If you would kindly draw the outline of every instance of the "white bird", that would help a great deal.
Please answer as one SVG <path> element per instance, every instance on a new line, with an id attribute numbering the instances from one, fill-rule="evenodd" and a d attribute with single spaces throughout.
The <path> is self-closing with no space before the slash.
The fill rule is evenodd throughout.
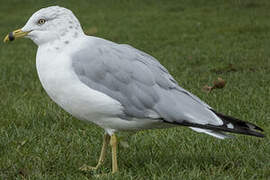
<path id="1" fill-rule="evenodd" d="M 139 130 L 157 128 L 166 128 L 176 126 L 187 126 L 198 132 L 205 133 L 221 139 L 228 137 L 224 132 L 238 133 L 260 137 L 265 136 L 255 130 L 263 131 L 261 128 L 251 123 L 239 120 L 235 118 L 227 116 L 217 112 L 204 102 L 194 95 L 182 88 L 162 65 L 153 57 L 143 52 L 128 45 L 115 43 L 101 38 L 85 35 L 78 20 L 71 11 L 65 8 L 57 6 L 53 6 L 41 9 L 33 14 L 23 28 L 10 33 L 5 37 L 4 42 L 11 41 L 20 37 L 26 37 L 32 40 L 38 45 L 38 49 L 36 57 L 36 65 L 39 78 L 43 87 L 52 100 L 72 115 L 81 120 L 92 122 L 103 128 L 105 132 L 101 154 L 98 163 L 95 167 L 85 166 L 80 169 L 86 170 L 97 169 L 104 161 L 107 145 L 110 143 L 112 147 L 112 173 L 118 172 L 116 152 L 117 144 L 115 133 L 121 131 Z"/>

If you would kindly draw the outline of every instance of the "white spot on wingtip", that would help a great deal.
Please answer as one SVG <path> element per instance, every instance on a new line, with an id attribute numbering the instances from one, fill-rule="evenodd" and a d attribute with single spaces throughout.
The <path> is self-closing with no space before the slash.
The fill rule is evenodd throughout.
<path id="1" fill-rule="evenodd" d="M 246 123 L 246 124 L 250 129 L 255 130 L 255 126 L 254 126 L 250 124 Z"/>
<path id="2" fill-rule="evenodd" d="M 228 125 L 227 123 L 227 127 L 231 129 L 235 128 L 234 127 L 233 124 L 229 123 Z"/>

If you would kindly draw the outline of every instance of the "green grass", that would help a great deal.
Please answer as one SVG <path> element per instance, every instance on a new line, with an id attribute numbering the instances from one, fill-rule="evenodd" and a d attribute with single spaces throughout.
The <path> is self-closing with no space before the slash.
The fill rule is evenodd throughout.
<path id="1" fill-rule="evenodd" d="M 100 1 L 72 0 L 66 2 L 60 0 L 55 3 L 71 9 L 79 19 L 86 33 L 105 38 L 120 43 L 126 43 L 151 54 L 163 64 L 183 87 L 197 95 L 219 111 L 255 123 L 264 128 L 268 138 L 261 139 L 239 135 L 233 139 L 222 141 L 206 135 L 196 133 L 183 127 L 169 129 L 142 131 L 132 136 L 128 136 L 129 148 L 119 147 L 119 163 L 120 173 L 97 178 L 94 173 L 84 173 L 77 169 L 84 164 L 95 165 L 98 158 L 102 140 L 103 130 L 96 126 L 82 122 L 70 116 L 51 101 L 42 88 L 38 79 L 35 67 L 35 60 L 36 46 L 29 40 L 19 40 L 13 43 L 7 44 L 0 43 L 0 179 L 184 179 L 270 179 L 270 111 L 270 85 L 270 25 L 269 14 L 270 2 L 266 0 L 255 1 L 251 0 L 181 0 L 168 1 L 148 0 L 144 1 L 134 0 Z M 0 37 L 4 37 L 9 31 L 22 27 L 34 11 L 53 4 L 39 0 L 1 0 L 0 13 Z M 220 76 L 228 82 L 224 89 L 216 90 L 208 94 L 202 91 L 202 87 L 206 84 L 210 84 Z M 99 172 L 111 172 L 111 161 L 109 157 Z M 234 70 L 227 68 L 232 64 Z"/>

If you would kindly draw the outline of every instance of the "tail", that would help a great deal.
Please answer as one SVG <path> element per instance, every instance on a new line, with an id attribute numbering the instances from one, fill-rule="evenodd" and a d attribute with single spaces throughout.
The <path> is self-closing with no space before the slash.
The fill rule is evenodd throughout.
<path id="1" fill-rule="evenodd" d="M 241 134 L 259 137 L 265 137 L 265 135 L 257 131 L 263 131 L 263 129 L 259 127 L 254 124 L 244 121 L 235 118 L 230 116 L 224 115 L 215 111 L 211 109 L 211 111 L 219 117 L 223 122 L 223 124 L 219 126 L 215 125 L 207 124 L 200 124 L 192 123 L 185 121 L 179 122 L 173 122 L 180 125 L 187 126 L 198 132 L 203 132 L 210 135 L 223 139 L 231 136 L 221 132 L 227 132 Z"/>

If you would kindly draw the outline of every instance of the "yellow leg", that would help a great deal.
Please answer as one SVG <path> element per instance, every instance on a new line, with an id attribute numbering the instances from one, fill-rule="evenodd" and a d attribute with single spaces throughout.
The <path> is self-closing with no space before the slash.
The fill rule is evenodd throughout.
<path id="1" fill-rule="evenodd" d="M 104 135 L 102 148 L 101 152 L 97 165 L 95 167 L 84 165 L 80 168 L 80 170 L 85 171 L 97 170 L 103 163 L 105 159 L 106 153 L 107 148 L 110 140 L 110 136 L 109 135 L 105 133 Z"/>
<path id="2" fill-rule="evenodd" d="M 112 150 L 112 173 L 116 173 L 118 171 L 117 158 L 117 139 L 115 134 L 114 134 L 111 136 L 110 143 Z"/>

